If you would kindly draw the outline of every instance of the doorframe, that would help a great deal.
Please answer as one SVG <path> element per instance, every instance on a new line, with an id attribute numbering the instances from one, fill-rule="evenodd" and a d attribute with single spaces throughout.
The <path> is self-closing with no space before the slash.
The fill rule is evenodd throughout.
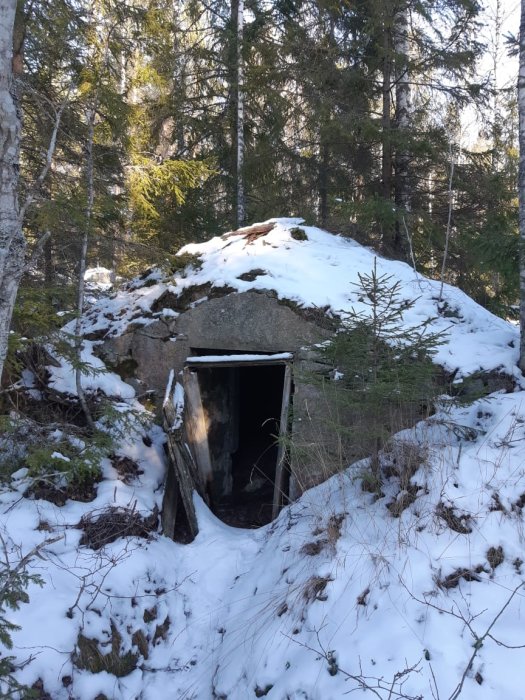
<path id="1" fill-rule="evenodd" d="M 217 368 L 284 365 L 284 373 L 278 441 L 278 450 L 276 462 L 274 488 L 272 507 L 272 521 L 276 518 L 286 501 L 285 486 L 286 439 L 289 433 L 289 414 L 292 392 L 293 366 L 294 354 L 288 353 L 256 354 L 240 354 L 191 356 L 186 359 L 183 372 L 183 384 L 189 410 L 186 414 L 187 421 L 189 412 L 196 412 L 189 420 L 188 438 L 193 452 L 195 465 L 204 484 L 211 476 L 211 463 L 209 446 L 207 438 L 207 428 L 205 432 L 206 440 L 204 440 L 203 430 L 205 423 L 205 419 L 197 374 L 199 368 Z M 193 445 L 192 435 L 199 434 L 197 445 Z"/>

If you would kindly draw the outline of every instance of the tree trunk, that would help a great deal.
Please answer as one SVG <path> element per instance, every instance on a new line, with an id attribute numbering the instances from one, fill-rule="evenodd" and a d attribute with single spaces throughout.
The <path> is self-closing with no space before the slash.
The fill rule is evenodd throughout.
<path id="1" fill-rule="evenodd" d="M 411 99 L 409 79 L 409 38 L 408 33 L 409 25 L 408 10 L 405 6 L 397 12 L 394 19 L 393 45 L 395 61 L 396 130 L 395 167 L 395 202 L 398 213 L 394 238 L 394 249 L 399 252 L 404 250 L 403 220 L 409 225 L 408 214 L 411 209 L 411 196 L 409 178 L 410 157 L 408 143 L 411 124 Z"/>
<path id="2" fill-rule="evenodd" d="M 231 73 L 232 87 L 232 115 L 233 119 L 232 126 L 233 130 L 232 147 L 234 155 L 234 208 L 235 212 L 234 219 L 236 227 L 239 228 L 243 226 L 246 218 L 245 205 L 244 178 L 244 71 L 243 56 L 244 22 L 244 0 L 232 0 L 231 8 L 232 38 L 233 45 L 231 53 L 232 67 Z"/>
<path id="3" fill-rule="evenodd" d="M 88 243 L 92 222 L 94 198 L 93 165 L 94 126 L 96 111 L 94 106 L 87 112 L 88 135 L 86 147 L 86 177 L 87 195 L 84 232 L 79 263 L 79 272 L 77 306 L 77 317 L 75 325 L 75 347 L 77 363 L 75 374 L 77 394 L 88 425 L 91 430 L 96 429 L 91 415 L 82 384 L 81 355 L 83 342 L 81 325 L 84 308 L 84 301 L 85 275 L 87 260 Z"/>
<path id="4" fill-rule="evenodd" d="M 493 91 L 492 100 L 492 154 L 491 159 L 492 163 L 492 171 L 496 173 L 501 163 L 502 149 L 502 126 L 503 122 L 502 109 L 502 104 L 499 89 L 499 72 L 500 62 L 503 58 L 501 49 L 502 27 L 503 20 L 501 0 L 496 0 L 496 4 L 493 10 L 494 14 L 493 19 L 493 29 L 491 33 L 492 38 L 489 51 L 492 55 L 492 87 Z"/>
<path id="5" fill-rule="evenodd" d="M 2 373 L 7 350 L 11 318 L 21 277 L 24 271 L 26 244 L 22 229 L 18 197 L 20 139 L 21 123 L 14 89 L 13 74 L 13 32 L 17 0 L 0 0 L 0 378 Z"/>
<path id="6" fill-rule="evenodd" d="M 519 124 L 519 149 L 520 153 L 519 164 L 518 192 L 519 196 L 519 226 L 520 248 L 520 319 L 521 335 L 519 364 L 522 371 L 525 371 L 525 0 L 521 0 L 520 46 L 519 55 L 518 98 Z"/>
<path id="7" fill-rule="evenodd" d="M 244 17 L 244 0 L 237 0 L 236 35 L 236 205 L 237 219 L 236 217 L 237 228 L 243 227 L 246 217 L 244 182 L 244 74 L 243 51 Z"/>
<path id="8" fill-rule="evenodd" d="M 43 248 L 44 260 L 44 276 L 45 284 L 48 289 L 55 285 L 55 272 L 53 262 L 53 251 L 52 244 L 49 238 L 44 244 Z"/>
<path id="9" fill-rule="evenodd" d="M 329 210 L 328 205 L 328 180 L 329 158 L 329 149 L 327 144 L 323 141 L 323 137 L 321 135 L 321 148 L 319 170 L 319 215 L 321 227 L 327 228 Z"/>
<path id="10" fill-rule="evenodd" d="M 392 71 L 392 45 L 390 28 L 385 18 L 383 30 L 383 54 L 382 89 L 382 151 L 381 174 L 382 195 L 385 200 L 389 200 L 391 196 L 392 161 L 391 142 L 391 93 Z"/>

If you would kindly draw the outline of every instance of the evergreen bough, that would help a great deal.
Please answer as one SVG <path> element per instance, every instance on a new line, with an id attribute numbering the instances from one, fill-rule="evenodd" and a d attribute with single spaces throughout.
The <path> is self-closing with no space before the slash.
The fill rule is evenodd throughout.
<path id="1" fill-rule="evenodd" d="M 402 319 L 416 301 L 402 299 L 399 281 L 393 280 L 392 276 L 378 274 L 376 260 L 374 266 L 370 274 L 359 274 L 359 300 L 366 308 L 360 312 L 353 309 L 342 320 L 340 328 L 333 341 L 323 349 L 332 369 L 331 396 L 337 407 L 338 430 L 354 460 L 372 455 L 372 481 L 378 481 L 377 455 L 385 441 L 401 429 L 409 427 L 433 411 L 433 401 L 439 393 L 436 368 L 431 359 L 442 340 L 442 334 L 429 331 L 430 317 L 417 326 L 407 326 Z"/>
<path id="2" fill-rule="evenodd" d="M 0 535 L 0 546 L 2 550 L 2 558 L 0 562 L 0 642 L 6 650 L 12 649 L 12 633 L 21 628 L 10 620 L 8 616 L 9 610 L 14 611 L 18 610 L 21 603 L 29 603 L 27 589 L 30 584 L 44 585 L 41 577 L 28 571 L 28 564 L 32 557 L 38 554 L 39 547 L 33 550 L 23 557 L 16 557 L 16 548 L 9 548 L 4 538 Z M 13 657 L 7 654 L 2 650 L 0 654 L 0 699 L 18 697 L 30 698 L 34 696 L 31 690 L 17 681 L 14 674 L 19 667 Z"/>

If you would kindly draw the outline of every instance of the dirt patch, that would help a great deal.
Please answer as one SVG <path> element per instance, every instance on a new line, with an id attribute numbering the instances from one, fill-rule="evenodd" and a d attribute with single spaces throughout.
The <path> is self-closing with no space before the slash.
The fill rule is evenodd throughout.
<path id="1" fill-rule="evenodd" d="M 266 275 L 267 271 L 260 268 L 256 268 L 240 275 L 236 278 L 243 281 L 253 282 L 258 277 Z"/>
<path id="2" fill-rule="evenodd" d="M 490 547 L 487 552 L 486 556 L 489 563 L 493 571 L 494 570 L 503 563 L 505 558 L 504 553 L 502 546 L 496 547 Z"/>
<path id="3" fill-rule="evenodd" d="M 110 457 L 112 465 L 115 468 L 119 475 L 119 479 L 128 485 L 139 476 L 143 474 L 144 472 L 134 460 L 126 456 L 112 455 Z"/>
<path id="4" fill-rule="evenodd" d="M 165 308 L 171 309 L 180 313 L 186 311 L 190 306 L 204 297 L 211 298 L 221 298 L 236 291 L 235 289 L 227 285 L 220 287 L 214 286 L 210 283 L 198 285 L 185 288 L 177 295 L 168 290 L 157 299 L 152 305 L 151 309 L 152 313 L 158 312 Z"/>
<path id="5" fill-rule="evenodd" d="M 486 572 L 483 566 L 480 565 L 473 570 L 464 568 L 459 568 L 444 578 L 437 581 L 437 585 L 441 588 L 448 590 L 449 589 L 457 587 L 462 579 L 469 582 L 475 581 L 480 583 L 481 579 L 479 574 Z"/>
<path id="6" fill-rule="evenodd" d="M 59 507 L 64 506 L 68 500 L 72 500 L 82 502 L 91 502 L 96 498 L 97 492 L 96 487 L 100 479 L 100 472 L 93 472 L 93 477 L 83 479 L 80 483 L 75 481 L 62 487 L 44 480 L 36 481 L 27 491 L 27 496 L 36 500 L 45 500 L 50 502 Z"/>
<path id="7" fill-rule="evenodd" d="M 440 502 L 436 508 L 436 515 L 446 523 L 450 529 L 461 534 L 469 534 L 472 532 L 472 528 L 469 523 L 471 516 L 467 514 L 457 515 L 452 507 L 448 506 L 441 502 Z"/>

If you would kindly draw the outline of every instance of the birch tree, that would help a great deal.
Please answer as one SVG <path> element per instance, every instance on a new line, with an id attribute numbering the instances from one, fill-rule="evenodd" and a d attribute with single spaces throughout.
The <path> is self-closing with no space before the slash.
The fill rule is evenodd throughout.
<path id="1" fill-rule="evenodd" d="M 21 124 L 15 92 L 12 61 L 13 57 L 13 34 L 17 0 L 0 0 L 0 378 L 7 352 L 10 326 L 14 306 L 19 285 L 24 269 L 26 248 L 26 242 L 23 234 L 18 195 L 20 142 Z"/>
<path id="2" fill-rule="evenodd" d="M 518 98 L 519 124 L 519 170 L 518 183 L 519 205 L 519 227 L 520 249 L 520 322 L 521 332 L 519 365 L 522 371 L 525 371 L 525 0 L 521 0 L 521 11 L 519 53 Z"/>
<path id="3" fill-rule="evenodd" d="M 236 223 L 238 228 L 244 224 L 246 217 L 244 182 L 244 71 L 243 56 L 244 22 L 244 0 L 235 0 L 234 4 L 236 12 L 236 179 Z"/>

